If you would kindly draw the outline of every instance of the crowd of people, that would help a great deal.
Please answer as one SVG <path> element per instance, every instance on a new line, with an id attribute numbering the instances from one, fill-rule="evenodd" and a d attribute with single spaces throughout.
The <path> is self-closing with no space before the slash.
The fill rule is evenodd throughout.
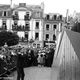
<path id="1" fill-rule="evenodd" d="M 3 48 L 5 47 L 0 48 L 0 69 L 3 69 L 3 73 L 5 70 L 7 71 L 12 68 L 15 67 L 22 67 L 20 66 L 25 67 L 37 66 L 44 67 L 42 66 L 47 67 L 51 67 L 53 61 L 54 53 L 54 49 L 52 48 L 45 48 L 47 47 L 41 48 L 27 48 L 19 46 L 15 47 L 9 47 Z M 0 75 L 2 72 L 1 70 Z"/>

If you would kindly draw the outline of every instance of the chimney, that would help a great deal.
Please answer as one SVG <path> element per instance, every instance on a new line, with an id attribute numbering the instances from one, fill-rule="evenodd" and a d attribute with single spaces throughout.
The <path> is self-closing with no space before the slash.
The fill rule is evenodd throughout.
<path id="1" fill-rule="evenodd" d="M 41 5 L 41 9 L 44 9 L 44 2 L 42 2 Z"/>

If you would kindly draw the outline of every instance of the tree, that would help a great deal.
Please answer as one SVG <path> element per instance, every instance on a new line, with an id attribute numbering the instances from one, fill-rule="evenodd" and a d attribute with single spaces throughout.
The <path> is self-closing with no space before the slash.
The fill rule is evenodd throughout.
<path id="1" fill-rule="evenodd" d="M 5 31 L 1 31 L 0 34 L 0 46 L 4 46 L 4 45 L 6 42 L 8 46 L 12 46 L 18 44 L 19 40 L 19 39 L 18 35 L 14 34 L 15 33 Z"/>

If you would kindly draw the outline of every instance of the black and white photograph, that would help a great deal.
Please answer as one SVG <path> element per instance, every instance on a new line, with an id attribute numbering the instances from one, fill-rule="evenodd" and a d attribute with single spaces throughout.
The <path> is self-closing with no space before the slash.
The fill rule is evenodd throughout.
<path id="1" fill-rule="evenodd" d="M 80 5 L 79 0 L 0 0 L 0 80 L 80 80 Z"/>

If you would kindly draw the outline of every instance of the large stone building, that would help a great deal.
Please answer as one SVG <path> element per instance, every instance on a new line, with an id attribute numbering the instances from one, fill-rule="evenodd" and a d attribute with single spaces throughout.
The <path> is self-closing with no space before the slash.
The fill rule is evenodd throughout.
<path id="1" fill-rule="evenodd" d="M 62 15 L 53 15 L 55 16 L 51 15 L 53 16 L 49 19 L 47 18 L 51 17 L 47 14 L 45 17 L 44 12 L 44 3 L 41 3 L 41 5 L 26 5 L 26 3 L 19 3 L 19 5 L 15 5 L 12 7 L 9 5 L 0 5 L 0 28 L 1 32 L 3 30 L 11 31 L 19 35 L 20 38 L 23 38 L 27 40 L 27 41 L 34 40 L 34 44 L 37 48 L 37 46 L 39 47 L 43 47 L 43 42 L 48 39 L 51 39 L 49 40 L 54 41 L 55 39 L 53 37 L 56 37 L 57 33 L 55 33 L 59 30 L 61 23 L 62 25 Z M 48 37 L 50 36 L 46 35 L 48 31 L 49 33 L 49 34 L 51 37 L 50 38 Z M 49 26 L 50 30 L 49 31 L 45 29 L 48 29 Z"/>

